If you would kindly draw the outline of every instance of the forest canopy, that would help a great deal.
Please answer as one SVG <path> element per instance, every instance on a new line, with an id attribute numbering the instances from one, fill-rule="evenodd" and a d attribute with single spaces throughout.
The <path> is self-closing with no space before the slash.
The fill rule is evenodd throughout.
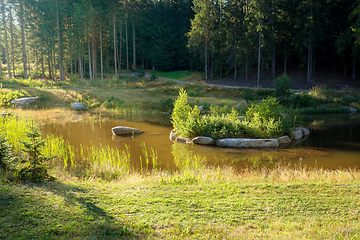
<path id="1" fill-rule="evenodd" d="M 309 84 L 317 68 L 324 67 L 356 79 L 356 70 L 359 66 L 360 44 L 360 0 L 212 0 L 112 0 L 108 1 L 90 0 L 1 0 L 1 24 L 0 29 L 1 61 L 4 73 L 10 77 L 31 77 L 38 76 L 63 81 L 68 74 L 76 74 L 82 78 L 102 79 L 105 73 L 117 75 L 121 69 L 134 70 L 141 68 L 165 71 L 188 70 L 204 71 L 205 79 L 226 76 L 248 76 L 248 72 L 257 72 L 259 82 L 261 72 L 268 72 L 275 79 L 275 73 L 281 74 L 289 69 L 289 65 L 304 69 Z"/>

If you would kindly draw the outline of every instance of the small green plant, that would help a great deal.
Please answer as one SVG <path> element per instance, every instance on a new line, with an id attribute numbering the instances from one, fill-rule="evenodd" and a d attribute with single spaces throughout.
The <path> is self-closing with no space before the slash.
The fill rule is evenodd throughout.
<path id="1" fill-rule="evenodd" d="M 283 75 L 275 79 L 274 82 L 273 81 L 275 91 L 274 94 L 277 97 L 284 96 L 286 97 L 291 95 L 290 88 L 292 85 L 290 81 L 291 81 L 291 79 L 285 72 Z"/>
<path id="2" fill-rule="evenodd" d="M 16 163 L 16 159 L 9 144 L 7 143 L 6 138 L 2 135 L 0 135 L 0 169 L 4 171 L 10 170 L 10 169 L 15 167 Z"/>
<path id="3" fill-rule="evenodd" d="M 23 165 L 19 172 L 19 176 L 20 180 L 27 182 L 40 182 L 46 180 L 51 180 L 52 178 L 48 173 L 48 166 L 45 164 L 50 160 L 56 156 L 45 157 L 42 152 L 42 150 L 45 144 L 45 140 L 40 139 L 41 135 L 39 129 L 36 127 L 32 126 L 26 135 L 29 140 L 20 142 L 24 145 L 23 152 L 25 152 L 28 158 L 23 159 L 22 163 Z"/>
<path id="4" fill-rule="evenodd" d="M 113 96 L 112 96 L 110 97 L 100 105 L 102 106 L 100 107 L 104 107 L 110 109 L 114 109 L 118 108 L 123 104 L 126 102 L 123 100 L 121 100 Z"/>
<path id="5" fill-rule="evenodd" d="M 186 92 L 182 87 L 179 92 L 179 96 L 178 97 L 174 103 L 174 108 L 171 117 L 171 121 L 176 132 L 178 132 L 181 136 L 181 134 L 185 129 L 184 130 L 185 123 L 191 111 L 191 107 L 188 103 L 188 96 Z"/>

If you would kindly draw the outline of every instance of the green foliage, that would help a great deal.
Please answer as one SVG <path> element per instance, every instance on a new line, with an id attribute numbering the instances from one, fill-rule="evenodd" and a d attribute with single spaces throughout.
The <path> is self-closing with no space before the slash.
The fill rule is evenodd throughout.
<path id="1" fill-rule="evenodd" d="M 182 87 L 179 92 L 179 96 L 178 97 L 174 103 L 174 108 L 171 117 L 171 121 L 176 132 L 180 134 L 185 131 L 184 130 L 185 123 L 191 111 L 191 107 L 188 103 L 188 96 L 186 92 Z"/>
<path id="2" fill-rule="evenodd" d="M 101 104 L 100 100 L 97 98 L 95 94 L 90 93 L 87 93 L 83 94 L 78 98 L 74 101 L 84 104 L 89 109 L 99 107 Z"/>
<path id="3" fill-rule="evenodd" d="M 174 104 L 174 100 L 170 98 L 163 98 L 161 99 L 160 99 L 157 105 L 157 107 L 160 111 L 165 112 L 172 112 L 173 110 Z"/>
<path id="4" fill-rule="evenodd" d="M 273 83 L 274 85 L 275 92 L 274 93 L 275 97 L 284 96 L 290 96 L 291 92 L 290 91 L 291 84 L 292 85 L 290 81 L 291 81 L 290 77 L 285 73 L 280 77 L 276 78 Z"/>
<path id="5" fill-rule="evenodd" d="M 27 97 L 28 95 L 29 94 L 25 91 L 24 90 L 18 91 L 17 90 L 11 91 L 10 90 L 8 91 L 1 90 L 0 99 L 0 106 L 8 107 L 11 105 L 11 101 L 20 98 Z"/>
<path id="6" fill-rule="evenodd" d="M 112 96 L 110 97 L 100 105 L 102 106 L 100 107 L 104 107 L 110 109 L 114 109 L 118 108 L 123 104 L 126 102 L 123 100 L 121 100 L 113 96 Z"/>
<path id="7" fill-rule="evenodd" d="M 15 167 L 17 162 L 17 160 L 14 155 L 10 146 L 7 142 L 6 139 L 3 135 L 0 135 L 0 169 L 5 171 Z"/>
<path id="8" fill-rule="evenodd" d="M 48 173 L 48 166 L 45 164 L 51 159 L 55 157 L 53 156 L 49 157 L 45 157 L 42 152 L 42 150 L 45 144 L 45 140 L 40 139 L 41 135 L 39 129 L 33 125 L 27 133 L 27 141 L 21 141 L 24 147 L 23 152 L 27 153 L 27 158 L 22 161 L 23 164 L 19 171 L 19 179 L 26 182 L 39 182 L 52 179 L 52 178 Z"/>

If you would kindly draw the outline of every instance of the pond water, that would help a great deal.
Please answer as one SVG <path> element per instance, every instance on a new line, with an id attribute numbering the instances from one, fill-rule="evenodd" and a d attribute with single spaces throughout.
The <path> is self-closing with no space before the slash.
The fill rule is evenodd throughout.
<path id="1" fill-rule="evenodd" d="M 144 158 L 141 146 L 144 142 L 149 152 L 153 149 L 157 152 L 158 164 L 161 169 L 176 170 L 192 164 L 202 165 L 213 167 L 231 167 L 238 169 L 249 167 L 272 167 L 280 164 L 293 166 L 298 165 L 329 169 L 356 168 L 360 167 L 360 115 L 344 116 L 335 116 L 309 117 L 307 122 L 311 135 L 303 142 L 285 149 L 268 150 L 248 149 L 234 149 L 182 144 L 170 141 L 169 134 L 172 128 L 152 123 L 121 120 L 102 121 L 98 123 L 70 122 L 44 124 L 41 128 L 42 134 L 53 134 L 62 137 L 75 147 L 97 145 L 107 146 L 121 150 L 125 150 L 125 144 L 130 148 L 131 158 L 134 169 L 140 168 L 139 158 Z M 111 128 L 116 126 L 126 126 L 140 129 L 145 131 L 144 133 L 133 137 L 112 136 Z M 191 164 L 187 159 L 192 159 Z"/>

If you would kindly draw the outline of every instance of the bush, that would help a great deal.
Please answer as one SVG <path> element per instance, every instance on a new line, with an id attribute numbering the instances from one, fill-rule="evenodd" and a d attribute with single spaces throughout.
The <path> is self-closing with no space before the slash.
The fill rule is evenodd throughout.
<path id="1" fill-rule="evenodd" d="M 22 91 L 18 91 L 16 90 L 14 91 L 2 91 L 2 93 L 0 95 L 0 106 L 9 107 L 11 105 L 11 101 L 16 99 L 26 97 L 28 96 L 27 92 L 23 90 Z"/>
<path id="2" fill-rule="evenodd" d="M 6 138 L 2 135 L 0 135 L 0 169 L 4 171 L 10 170 L 10 169 L 15 167 L 16 163 L 16 159 L 17 160 L 14 155 L 9 144 L 7 144 Z"/>
<path id="3" fill-rule="evenodd" d="M 274 94 L 277 97 L 284 96 L 286 97 L 291 95 L 290 88 L 293 85 L 290 83 L 291 79 L 285 72 L 281 77 L 276 78 L 273 83 L 275 91 Z"/>
<path id="4" fill-rule="evenodd" d="M 160 111 L 165 112 L 171 112 L 173 111 L 174 101 L 173 99 L 169 98 L 164 98 L 160 99 L 157 105 L 157 107 L 158 107 Z"/>
<path id="5" fill-rule="evenodd" d="M 100 105 L 102 106 L 100 107 L 104 107 L 110 109 L 114 109 L 118 108 L 123 104 L 126 102 L 123 100 L 121 100 L 113 96 L 112 96 L 110 97 Z"/>
<path id="6" fill-rule="evenodd" d="M 185 123 L 192 109 L 188 103 L 188 96 L 185 90 L 181 88 L 179 92 L 179 96 L 177 100 L 174 103 L 174 108 L 171 117 L 171 123 L 172 123 L 175 130 L 175 131 L 181 135 L 185 132 Z"/>

